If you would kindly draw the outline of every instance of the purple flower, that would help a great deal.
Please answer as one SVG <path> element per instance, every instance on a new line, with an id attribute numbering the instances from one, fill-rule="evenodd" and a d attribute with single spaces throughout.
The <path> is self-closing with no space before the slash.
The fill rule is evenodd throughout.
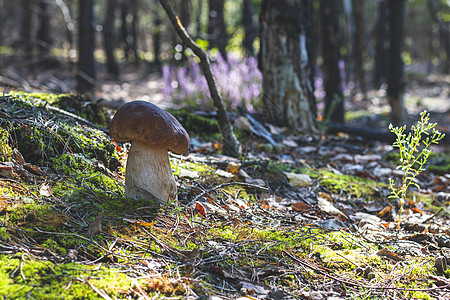
<path id="1" fill-rule="evenodd" d="M 257 66 L 257 60 L 253 57 L 247 57 L 241 58 L 228 52 L 226 61 L 218 53 L 213 62 L 211 67 L 217 83 L 220 92 L 224 101 L 230 109 L 234 109 L 239 106 L 244 105 L 249 111 L 254 112 L 255 104 L 260 103 L 262 75 Z M 175 67 L 163 66 L 163 78 L 165 86 L 163 92 L 166 96 L 170 96 L 175 101 L 181 103 L 191 103 L 212 108 L 212 103 L 207 83 L 200 69 L 200 65 L 191 58 L 187 67 Z"/>

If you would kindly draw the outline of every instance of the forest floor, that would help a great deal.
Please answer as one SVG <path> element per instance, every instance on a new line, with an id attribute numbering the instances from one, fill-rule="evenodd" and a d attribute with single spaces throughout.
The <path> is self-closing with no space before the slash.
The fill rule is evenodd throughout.
<path id="1" fill-rule="evenodd" d="M 389 197 L 389 178 L 401 182 L 402 172 L 396 168 L 399 158 L 398 150 L 388 144 L 347 135 L 307 134 L 267 125 L 268 132 L 281 146 L 273 147 L 266 140 L 241 128 L 235 130 L 244 150 L 238 159 L 221 155 L 220 138 L 215 120 L 207 114 L 199 115 L 184 109 L 170 109 L 191 135 L 191 148 L 184 156 L 171 155 L 171 162 L 179 187 L 178 200 L 164 207 L 145 201 L 134 201 L 124 197 L 123 184 L 127 145 L 116 145 L 106 133 L 107 124 L 117 104 L 124 100 L 141 98 L 158 90 L 159 81 L 144 82 L 131 79 L 116 87 L 116 83 L 105 84 L 96 97 L 116 100 L 105 106 L 82 96 L 57 94 L 4 92 L 0 99 L 0 298 L 71 299 L 152 299 L 156 298 L 217 299 L 450 299 L 450 210 L 450 155 L 448 140 L 435 147 L 427 169 L 415 180 L 419 187 L 410 190 L 399 224 L 398 203 Z M 441 131 L 450 132 L 449 78 L 430 77 L 425 80 L 410 81 L 405 98 L 412 120 L 416 121 L 420 111 L 427 107 Z M 348 104 L 349 125 L 387 128 L 387 109 L 382 91 L 375 91 L 366 100 L 358 99 Z M 165 103 L 163 98 L 156 98 L 158 104 Z"/>

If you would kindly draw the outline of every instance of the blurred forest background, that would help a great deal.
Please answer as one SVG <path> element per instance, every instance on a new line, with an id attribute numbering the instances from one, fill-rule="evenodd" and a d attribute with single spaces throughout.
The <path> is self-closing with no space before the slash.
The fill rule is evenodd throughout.
<path id="1" fill-rule="evenodd" d="M 352 112 L 360 110 L 369 127 L 375 113 L 391 117 L 395 124 L 404 124 L 408 121 L 406 113 L 416 114 L 415 108 L 423 107 L 448 115 L 450 108 L 449 92 L 450 50 L 450 2 L 446 0 L 380 0 L 374 1 L 350 0 L 172 0 L 171 4 L 189 33 L 199 46 L 208 51 L 217 82 L 228 109 L 232 111 L 241 107 L 253 113 L 259 113 L 274 124 L 301 130 L 317 130 L 314 120 L 323 118 L 339 123 L 352 121 Z M 122 0 L 0 0 L 0 86 L 6 91 L 13 89 L 59 93 L 79 92 L 87 94 L 112 106 L 128 101 L 139 99 L 150 101 L 163 107 L 178 106 L 214 110 L 198 60 L 190 49 L 181 43 L 158 0 Z"/>

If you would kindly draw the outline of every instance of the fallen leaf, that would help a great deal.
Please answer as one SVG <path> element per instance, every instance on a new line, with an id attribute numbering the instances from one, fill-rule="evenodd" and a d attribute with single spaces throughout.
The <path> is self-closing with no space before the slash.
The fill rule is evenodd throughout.
<path id="1" fill-rule="evenodd" d="M 324 192 L 320 192 L 318 193 L 319 197 L 321 197 L 327 199 L 328 201 L 332 203 L 333 201 L 333 200 L 330 195 Z"/>
<path id="2" fill-rule="evenodd" d="M 142 226 L 151 227 L 157 222 L 156 220 L 152 222 L 147 222 L 139 220 L 140 221 L 136 221 L 135 224 Z"/>
<path id="3" fill-rule="evenodd" d="M 235 175 L 231 173 L 223 170 L 222 169 L 218 169 L 214 172 L 219 176 L 229 178 L 235 177 L 233 176 Z"/>
<path id="4" fill-rule="evenodd" d="M 396 254 L 385 248 L 384 248 L 382 249 L 376 253 L 378 256 L 382 257 L 386 257 L 393 260 L 397 262 L 405 260 Z"/>
<path id="5" fill-rule="evenodd" d="M 335 208 L 331 202 L 324 198 L 319 196 L 318 198 L 317 196 L 318 202 L 318 206 L 321 211 L 328 214 L 332 215 L 336 215 L 341 216 L 345 218 L 347 218 L 347 216 L 339 210 L 336 208 Z"/>
<path id="6" fill-rule="evenodd" d="M 292 210 L 298 212 L 302 212 L 311 208 L 310 207 L 309 205 L 302 202 L 297 202 L 292 205 Z"/>
<path id="7" fill-rule="evenodd" d="M 298 144 L 290 137 L 286 137 L 288 138 L 283 139 L 282 144 L 289 147 L 293 148 L 297 148 L 298 146 Z"/>
<path id="8" fill-rule="evenodd" d="M 422 212 L 424 211 L 416 207 L 414 207 L 410 209 L 415 213 L 420 213 L 418 214 L 423 215 L 424 212 Z"/>
<path id="9" fill-rule="evenodd" d="M 42 176 L 44 176 L 45 175 L 43 171 L 38 167 L 34 165 L 28 163 L 24 163 L 26 164 L 23 164 L 24 169 L 35 175 Z"/>
<path id="10" fill-rule="evenodd" d="M 41 196 L 48 197 L 52 195 L 53 194 L 53 190 L 50 186 L 45 183 L 44 183 L 40 186 L 39 191 L 39 193 Z"/>
<path id="11" fill-rule="evenodd" d="M 239 169 L 241 164 L 240 163 L 230 162 L 229 162 L 226 168 L 226 172 L 228 172 L 232 174 L 237 175 L 239 174 Z"/>
<path id="12" fill-rule="evenodd" d="M 294 187 L 300 188 L 301 187 L 305 187 L 311 184 L 312 180 L 310 176 L 306 174 L 300 174 L 289 172 L 284 172 L 284 173 L 288 180 L 290 184 Z"/>
<path id="13" fill-rule="evenodd" d="M 187 178 L 196 179 L 200 177 L 197 171 L 192 171 L 182 168 L 180 168 L 180 174 L 178 176 L 181 178 Z"/>
<path id="14" fill-rule="evenodd" d="M 206 212 L 204 207 L 201 203 L 197 202 L 196 205 L 195 209 L 199 212 L 199 214 L 203 216 L 204 217 L 206 217 Z"/>
<path id="15" fill-rule="evenodd" d="M 391 221 L 393 219 L 392 214 L 392 208 L 391 206 L 387 206 L 382 210 L 375 215 L 381 219 Z"/>

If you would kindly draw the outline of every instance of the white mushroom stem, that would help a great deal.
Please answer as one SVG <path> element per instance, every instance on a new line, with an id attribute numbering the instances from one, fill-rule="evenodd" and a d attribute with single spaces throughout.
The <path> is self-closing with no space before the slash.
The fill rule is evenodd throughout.
<path id="1" fill-rule="evenodd" d="M 125 182 L 125 193 L 127 197 L 135 199 L 148 199 L 157 200 L 164 204 L 169 200 L 175 198 L 177 190 L 176 183 L 171 168 L 167 148 L 163 147 L 148 146 L 144 143 L 137 141 L 132 141 L 130 150 L 128 156 L 126 167 Z"/>

